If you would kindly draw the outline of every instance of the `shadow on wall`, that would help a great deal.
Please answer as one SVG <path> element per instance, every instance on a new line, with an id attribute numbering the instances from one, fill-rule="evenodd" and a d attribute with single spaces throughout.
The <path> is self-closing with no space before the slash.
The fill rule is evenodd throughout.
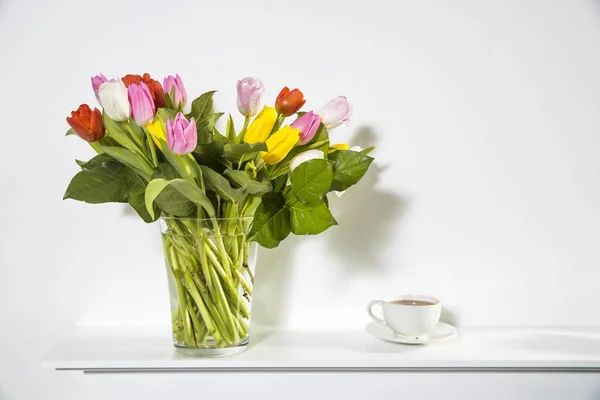
<path id="1" fill-rule="evenodd" d="M 335 195 L 331 196 L 332 210 L 339 224 L 336 234 L 328 235 L 330 246 L 333 255 L 342 259 L 345 269 L 344 273 L 359 274 L 370 274 L 392 268 L 398 264 L 394 260 L 384 259 L 383 255 L 392 238 L 391 229 L 405 214 L 408 201 L 394 193 L 376 188 L 381 174 L 387 166 L 378 161 L 376 154 L 372 154 L 376 159 L 365 176 L 356 186 L 349 188 L 339 200 Z M 365 148 L 376 142 L 376 137 L 373 131 L 368 127 L 361 127 L 351 143 Z"/>
<path id="2" fill-rule="evenodd" d="M 286 240 L 282 241 L 278 247 L 274 249 L 260 249 L 258 256 L 252 302 L 252 323 L 269 326 L 280 325 L 284 323 L 286 319 L 285 313 L 288 308 L 287 306 L 289 299 L 288 293 L 293 280 L 293 269 L 290 267 L 295 260 L 298 249 L 298 244 L 302 237 L 290 235 Z"/>
<path id="3" fill-rule="evenodd" d="M 331 228 L 337 230 L 328 235 L 332 256 L 342 258 L 345 267 L 344 274 L 371 274 L 375 271 L 380 272 L 397 264 L 381 258 L 382 250 L 386 248 L 392 238 L 390 229 L 405 214 L 407 201 L 395 194 L 376 188 L 381 173 L 386 167 L 376 160 L 365 176 L 356 186 L 351 188 L 339 200 L 334 193 L 329 195 L 332 211 L 340 226 Z M 289 299 L 288 293 L 293 280 L 293 271 L 291 267 L 297 256 L 298 244 L 304 237 L 291 235 L 274 249 L 260 251 L 257 264 L 257 276 L 253 298 L 253 322 L 262 325 L 279 325 L 285 323 L 287 306 Z M 351 142 L 364 148 L 368 147 L 376 143 L 376 136 L 370 127 L 361 127 Z"/>

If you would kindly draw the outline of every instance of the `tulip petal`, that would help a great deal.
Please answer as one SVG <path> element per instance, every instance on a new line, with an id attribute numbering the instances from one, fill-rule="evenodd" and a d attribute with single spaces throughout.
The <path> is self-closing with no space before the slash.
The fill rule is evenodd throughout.
<path id="1" fill-rule="evenodd" d="M 110 118 L 116 121 L 124 121 L 130 117 L 131 113 L 130 102 L 129 104 L 127 89 L 121 80 L 113 80 L 101 84 L 98 91 L 98 95 L 105 112 Z"/>
<path id="2" fill-rule="evenodd" d="M 273 129 L 277 119 L 277 115 L 274 107 L 265 106 L 261 112 L 257 115 L 248 128 L 244 136 L 244 142 L 251 144 L 259 142 L 265 142 Z"/>
<path id="3" fill-rule="evenodd" d="M 145 83 L 141 82 L 140 84 L 131 84 L 128 88 L 128 98 L 131 105 L 133 118 L 137 124 L 143 126 L 153 121 L 155 112 L 155 104 L 149 89 Z"/>
<path id="4" fill-rule="evenodd" d="M 261 81 L 255 78 L 247 77 L 237 82 L 237 107 L 241 114 L 247 117 L 256 115 L 260 109 L 261 99 L 264 92 L 264 87 Z"/>
<path id="5" fill-rule="evenodd" d="M 321 123 L 319 115 L 316 114 L 311 111 L 296 119 L 291 125 L 292 127 L 300 130 L 300 137 L 299 144 L 305 144 L 311 141 L 318 129 Z"/>
<path id="6" fill-rule="evenodd" d="M 321 151 L 317 149 L 312 149 L 299 154 L 292 159 L 289 166 L 290 171 L 294 171 L 299 165 L 305 162 L 315 159 L 325 159 L 325 154 Z"/>
<path id="7" fill-rule="evenodd" d="M 304 98 L 303 94 L 299 89 L 295 89 L 290 91 L 288 87 L 284 87 L 276 98 L 275 107 L 278 113 L 285 117 L 290 116 L 298 111 L 304 105 L 306 101 Z"/>
<path id="8" fill-rule="evenodd" d="M 167 119 L 166 124 L 166 131 L 167 143 L 170 149 L 176 154 L 183 155 L 192 152 L 195 148 L 197 144 L 197 136 L 195 120 L 192 118 L 191 122 L 188 122 L 185 117 L 181 112 L 178 112 L 174 120 Z"/>
<path id="9" fill-rule="evenodd" d="M 329 101 L 319 112 L 320 117 L 321 115 L 321 120 L 327 129 L 332 129 L 342 124 L 347 124 L 353 112 L 352 107 L 345 96 L 339 96 Z"/>
<path id="10" fill-rule="evenodd" d="M 66 118 L 67 122 L 79 137 L 89 142 L 93 142 L 102 138 L 105 134 L 105 129 L 103 124 L 101 112 L 96 108 L 92 111 L 87 104 L 81 104 L 77 110 L 71 112 L 71 117 Z"/>
<path id="11" fill-rule="evenodd" d="M 286 125 L 268 138 L 266 142 L 268 151 L 260 154 L 267 165 L 274 165 L 283 160 L 299 140 L 299 130 Z"/>

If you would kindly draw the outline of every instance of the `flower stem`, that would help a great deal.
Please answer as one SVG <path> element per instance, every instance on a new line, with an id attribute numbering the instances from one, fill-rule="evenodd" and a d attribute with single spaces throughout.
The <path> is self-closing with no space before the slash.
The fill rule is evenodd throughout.
<path id="1" fill-rule="evenodd" d="M 150 136 L 149 132 L 145 131 L 146 133 L 146 139 L 148 143 L 148 147 L 149 147 L 153 164 L 154 168 L 158 166 L 158 161 L 154 143 Z"/>

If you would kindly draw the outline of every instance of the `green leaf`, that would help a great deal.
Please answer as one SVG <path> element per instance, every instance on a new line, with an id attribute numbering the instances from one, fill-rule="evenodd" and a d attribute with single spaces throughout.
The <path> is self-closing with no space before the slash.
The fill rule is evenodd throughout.
<path id="1" fill-rule="evenodd" d="M 323 201 L 314 204 L 304 204 L 300 202 L 296 202 L 289 206 L 291 211 L 291 229 L 294 234 L 299 235 L 314 235 L 324 231 L 333 225 L 337 225 L 337 222 L 330 212 L 325 202 Z"/>
<path id="2" fill-rule="evenodd" d="M 215 140 L 211 143 L 197 146 L 193 154 L 198 164 L 206 165 L 219 172 L 223 171 L 224 169 L 231 168 L 232 164 L 223 158 L 225 142 Z"/>
<path id="3" fill-rule="evenodd" d="M 105 153 L 102 153 L 97 155 L 88 161 L 82 161 L 76 160 L 77 164 L 84 170 L 89 170 L 94 168 L 95 167 L 104 163 L 113 162 L 115 162 L 115 159 L 109 155 Z"/>
<path id="4" fill-rule="evenodd" d="M 213 101 L 212 97 L 216 91 L 211 91 L 204 93 L 197 98 L 192 101 L 192 103 L 190 115 L 197 119 L 200 117 L 212 120 L 212 116 L 214 113 Z"/>
<path id="5" fill-rule="evenodd" d="M 201 95 L 192 102 L 191 112 L 190 115 L 196 119 L 196 126 L 198 137 L 198 144 L 205 144 L 211 142 L 213 133 L 212 130 L 214 126 L 213 118 L 214 110 L 213 101 L 212 97 L 216 91 L 211 91 Z"/>
<path id="6" fill-rule="evenodd" d="M 175 107 L 173 105 L 173 100 L 171 98 L 170 93 L 165 93 L 165 97 L 166 99 L 165 104 L 166 102 L 166 108 L 170 109 L 174 109 Z"/>
<path id="7" fill-rule="evenodd" d="M 375 146 L 370 146 L 372 147 L 369 147 L 360 151 L 361 154 L 366 155 L 367 155 L 372 152 L 375 148 Z"/>
<path id="8" fill-rule="evenodd" d="M 127 194 L 127 201 L 130 205 L 146 223 L 154 222 L 158 217 L 159 214 L 156 207 L 152 216 L 145 207 L 145 193 L 146 185 L 143 179 L 136 173 L 126 168 L 123 168 L 123 177 L 125 182 Z"/>
<path id="9" fill-rule="evenodd" d="M 207 189 L 214 191 L 220 198 L 239 203 L 243 200 L 243 192 L 239 189 L 234 189 L 226 178 L 225 178 L 219 173 L 209 167 L 204 165 L 200 165 L 204 181 Z"/>
<path id="10" fill-rule="evenodd" d="M 246 192 L 252 194 L 263 194 L 268 192 L 272 190 L 272 186 L 268 183 L 264 182 L 261 182 L 251 179 L 246 172 L 242 171 L 234 170 L 226 170 L 224 174 L 231 182 L 239 187 Z"/>
<path id="11" fill-rule="evenodd" d="M 146 139 L 146 134 L 144 131 L 133 119 L 130 119 L 129 124 L 132 130 L 137 137 L 144 143 Z"/>
<path id="12" fill-rule="evenodd" d="M 291 229 L 290 224 L 290 214 L 289 210 L 285 205 L 285 200 L 282 193 L 273 192 L 262 195 L 262 201 L 258 207 L 254 216 L 253 226 L 249 235 L 249 239 L 257 242 L 264 247 L 269 248 L 277 247 L 279 243 L 289 235 Z"/>
<path id="13" fill-rule="evenodd" d="M 64 195 L 63 199 L 72 199 L 88 203 L 95 204 L 110 202 L 124 202 L 127 200 L 126 187 L 122 174 L 122 170 L 123 166 L 117 162 L 108 162 L 97 165 L 90 169 L 81 171 L 74 176 L 69 185 Z"/>
<path id="14" fill-rule="evenodd" d="M 136 145 L 129 136 L 125 129 L 122 126 L 124 123 L 117 122 L 108 117 L 104 112 L 103 114 L 103 122 L 105 127 L 108 132 L 108 136 L 113 139 L 119 144 L 132 152 L 139 151 Z"/>
<path id="15" fill-rule="evenodd" d="M 237 135 L 235 130 L 234 123 L 231 113 L 229 116 L 227 123 L 226 130 L 226 137 L 231 141 L 235 141 Z"/>
<path id="16" fill-rule="evenodd" d="M 65 135 L 66 136 L 74 135 L 78 136 L 78 135 L 74 129 L 73 128 L 69 128 Z"/>
<path id="17" fill-rule="evenodd" d="M 327 128 L 321 123 L 315 135 L 307 145 L 309 147 L 312 149 L 318 149 L 322 151 L 327 154 L 329 147 L 329 136 Z"/>
<path id="18" fill-rule="evenodd" d="M 236 144 L 226 144 L 224 147 L 223 157 L 228 160 L 239 164 L 246 160 L 253 158 L 257 154 L 262 151 L 267 151 L 266 143 L 262 142 L 251 144 L 246 143 Z"/>
<path id="19" fill-rule="evenodd" d="M 162 123 L 166 125 L 166 121 L 167 119 L 174 120 L 177 114 L 177 111 L 175 110 L 170 109 L 166 108 L 159 108 L 157 111 L 157 116 L 161 122 Z"/>
<path id="20" fill-rule="evenodd" d="M 150 180 L 153 173 L 153 170 L 138 154 L 123 148 L 111 146 L 105 146 L 98 144 L 98 147 L 103 151 L 109 155 L 135 170 L 146 180 Z"/>
<path id="21" fill-rule="evenodd" d="M 179 217 L 189 216 L 195 209 L 195 204 L 173 187 L 168 186 L 163 189 L 155 200 L 155 202 L 163 212 Z M 162 178 L 169 180 L 175 179 L 180 177 L 175 168 L 167 162 L 159 164 L 153 176 L 153 179 Z"/>
<path id="22" fill-rule="evenodd" d="M 292 190 L 288 193 L 288 198 L 295 197 L 301 202 L 309 204 L 313 204 L 319 202 L 330 189 L 332 182 L 333 173 L 331 164 L 326 160 L 318 159 L 314 159 L 301 164 L 291 173 L 290 178 Z"/>
<path id="23" fill-rule="evenodd" d="M 150 181 L 146 188 L 145 197 L 145 204 L 148 211 L 153 218 L 154 216 L 154 211 L 153 204 L 155 199 L 162 191 L 166 186 L 171 186 L 178 190 L 182 194 L 198 206 L 206 210 L 210 217 L 215 217 L 215 211 L 211 202 L 203 191 L 194 184 L 186 180 L 180 178 L 169 180 L 160 178 Z"/>
<path id="24" fill-rule="evenodd" d="M 213 113 L 211 121 L 213 127 L 214 127 L 216 123 L 224 114 L 225 113 L 220 112 L 218 113 Z"/>
<path id="25" fill-rule="evenodd" d="M 367 155 L 362 154 L 358 152 L 347 150 L 338 150 L 329 155 L 329 160 L 334 161 L 333 170 L 333 181 L 331 186 L 331 190 L 342 191 L 355 184 L 364 176 L 374 159 Z"/>

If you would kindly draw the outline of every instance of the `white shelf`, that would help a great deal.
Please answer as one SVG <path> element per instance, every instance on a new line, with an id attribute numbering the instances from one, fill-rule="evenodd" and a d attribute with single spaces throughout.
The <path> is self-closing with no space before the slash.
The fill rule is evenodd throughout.
<path id="1" fill-rule="evenodd" d="M 206 371 L 436 371 L 581 371 L 600 372 L 600 328 L 459 328 L 459 336 L 448 341 L 427 345 L 405 345 L 383 342 L 363 330 L 345 331 L 263 331 L 254 333 L 247 351 L 239 355 L 225 358 L 201 359 L 191 358 L 177 354 L 172 346 L 168 328 L 97 328 L 83 328 L 70 337 L 63 339 L 44 359 L 44 365 L 60 370 L 76 370 L 92 372 L 175 371 L 183 370 Z"/>

